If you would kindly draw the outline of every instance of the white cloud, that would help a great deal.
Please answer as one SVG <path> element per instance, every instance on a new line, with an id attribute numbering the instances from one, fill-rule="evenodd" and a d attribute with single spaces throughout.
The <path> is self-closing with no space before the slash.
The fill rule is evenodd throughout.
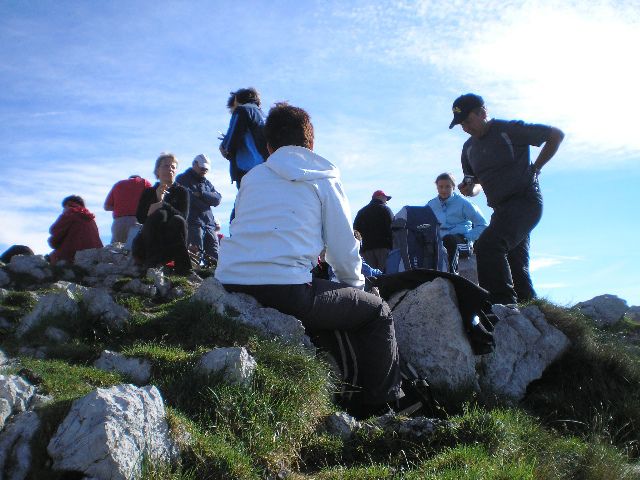
<path id="1" fill-rule="evenodd" d="M 541 255 L 543 256 L 534 255 L 530 260 L 530 271 L 532 272 L 543 269 L 553 267 L 569 262 L 581 260 L 581 257 L 562 256 L 556 255 Z"/>

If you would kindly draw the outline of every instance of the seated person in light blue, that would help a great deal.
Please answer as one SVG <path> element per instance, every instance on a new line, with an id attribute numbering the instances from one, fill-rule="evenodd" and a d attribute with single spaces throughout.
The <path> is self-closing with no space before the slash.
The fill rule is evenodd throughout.
<path id="1" fill-rule="evenodd" d="M 487 222 L 479 208 L 464 197 L 455 193 L 455 179 L 451 173 L 443 173 L 437 176 L 435 183 L 437 187 L 438 196 L 426 203 L 434 212 L 440 224 L 440 231 L 444 246 L 447 250 L 449 266 L 452 273 L 457 273 L 458 253 L 458 244 L 476 241 L 487 226 Z"/>

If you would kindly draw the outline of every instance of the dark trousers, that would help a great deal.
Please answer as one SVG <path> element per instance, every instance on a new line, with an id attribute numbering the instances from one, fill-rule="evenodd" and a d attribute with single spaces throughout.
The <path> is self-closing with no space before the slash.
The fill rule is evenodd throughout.
<path id="1" fill-rule="evenodd" d="M 213 226 L 211 225 L 190 224 L 188 228 L 188 241 L 189 245 L 194 245 L 198 247 L 198 249 L 211 257 L 217 260 L 218 258 L 219 244 L 217 235 Z"/>
<path id="2" fill-rule="evenodd" d="M 448 258 L 449 272 L 452 273 L 457 273 L 458 267 L 458 261 L 459 255 L 458 248 L 458 244 L 462 243 L 466 243 L 466 239 L 463 235 L 459 234 L 449 234 L 444 236 L 442 240 L 443 244 L 447 251 Z"/>
<path id="3" fill-rule="evenodd" d="M 147 266 L 157 266 L 174 260 L 176 272 L 183 273 L 190 271 L 191 267 L 190 259 L 187 250 L 187 224 L 184 218 L 178 215 L 171 215 L 162 209 L 155 212 L 147 218 L 140 232 L 133 242 L 132 253 L 136 258 Z"/>
<path id="4" fill-rule="evenodd" d="M 386 262 L 390 249 L 386 248 L 374 248 L 362 252 L 362 256 L 366 263 L 371 267 L 376 268 L 384 272 L 386 268 Z"/>
<path id="5" fill-rule="evenodd" d="M 263 305 L 294 316 L 300 320 L 313 341 L 323 343 L 333 336 L 335 348 L 328 348 L 341 365 L 348 365 L 348 371 L 343 373 L 350 383 L 359 389 L 358 401 L 364 404 L 377 405 L 396 400 L 401 396 L 399 358 L 392 315 L 390 309 L 384 300 L 376 296 L 340 283 L 314 278 L 311 284 L 291 285 L 224 285 L 228 291 L 246 293 L 254 297 Z M 335 342 L 335 331 L 345 334 Z M 347 361 L 341 357 L 350 357 Z M 322 349 L 324 345 L 316 345 Z"/>
<path id="6" fill-rule="evenodd" d="M 529 251 L 530 233 L 542 217 L 542 198 L 537 185 L 525 193 L 512 197 L 495 207 L 489 226 L 485 229 L 473 246 L 476 255 L 479 285 L 490 292 L 491 303 L 510 304 L 530 300 L 536 296 L 529 273 Z"/>

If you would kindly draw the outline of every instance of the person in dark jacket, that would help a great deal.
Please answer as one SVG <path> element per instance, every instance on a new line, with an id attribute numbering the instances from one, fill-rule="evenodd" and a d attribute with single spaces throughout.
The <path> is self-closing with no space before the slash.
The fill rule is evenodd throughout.
<path id="1" fill-rule="evenodd" d="M 48 240 L 49 245 L 54 249 L 49 258 L 51 264 L 53 265 L 62 260 L 69 262 L 73 262 L 76 251 L 94 248 L 99 248 L 103 247 L 93 213 L 86 209 L 84 201 L 80 196 L 72 195 L 64 198 L 62 202 L 63 212 L 50 228 L 50 236 Z"/>
<path id="2" fill-rule="evenodd" d="M 189 209 L 189 195 L 187 190 L 174 182 L 175 174 L 178 162 L 175 156 L 170 153 L 162 153 L 156 160 L 154 174 L 159 181 L 154 185 L 144 190 L 140 198 L 136 213 L 137 221 L 143 225 L 141 231 L 134 240 L 132 252 L 137 261 L 148 267 L 161 265 L 174 260 L 176 274 L 191 274 L 192 268 L 187 249 L 187 220 Z"/>
<path id="3" fill-rule="evenodd" d="M 204 154 L 199 154 L 194 159 L 190 168 L 176 177 L 176 182 L 188 190 L 190 197 L 190 204 L 188 220 L 188 243 L 190 248 L 194 247 L 198 251 L 217 261 L 219 245 L 215 229 L 216 223 L 214 216 L 211 211 L 211 207 L 219 206 L 221 199 L 221 194 L 215 190 L 213 184 L 204 177 L 210 169 L 210 162 Z"/>
<path id="4" fill-rule="evenodd" d="M 256 89 L 251 87 L 242 89 L 232 92 L 226 105 L 232 115 L 227 132 L 223 137 L 219 149 L 221 153 L 230 163 L 230 169 L 231 183 L 235 182 L 239 190 L 242 177 L 255 166 L 264 162 L 269 155 L 267 149 L 264 133 L 265 116 L 260 107 L 260 96 Z"/>
<path id="5" fill-rule="evenodd" d="M 392 239 L 391 224 L 393 220 L 393 213 L 386 203 L 392 197 L 387 195 L 382 190 L 378 190 L 373 193 L 371 203 L 360 209 L 355 218 L 353 226 L 354 230 L 359 231 L 362 236 L 362 241 L 361 254 L 363 258 L 371 267 L 384 271 L 387 257 L 392 246 Z"/>

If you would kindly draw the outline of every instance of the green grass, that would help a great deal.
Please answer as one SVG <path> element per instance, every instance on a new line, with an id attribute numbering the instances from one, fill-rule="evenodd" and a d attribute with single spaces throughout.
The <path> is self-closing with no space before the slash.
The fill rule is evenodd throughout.
<path id="1" fill-rule="evenodd" d="M 361 430 L 346 442 L 319 429 L 325 416 L 337 408 L 331 402 L 332 385 L 327 367 L 304 350 L 262 338 L 259 332 L 188 298 L 165 302 L 116 292 L 115 300 L 129 309 L 133 317 L 126 332 L 108 332 L 82 308 L 73 316 L 49 316 L 20 343 L 6 336 L 1 346 L 14 356 L 21 344 L 46 345 L 51 358 L 42 361 L 23 357 L 16 369 L 36 380 L 41 392 L 53 395 L 54 401 L 39 411 L 42 427 L 33 443 L 33 467 L 29 478 L 63 479 L 65 474 L 50 472 L 45 447 L 74 400 L 94 389 L 127 381 L 122 375 L 102 372 L 89 366 L 102 350 L 107 349 L 150 360 L 152 367 L 151 383 L 159 388 L 167 406 L 167 421 L 183 449 L 178 463 L 169 466 L 149 461 L 143 463 L 142 480 L 245 479 L 273 478 L 284 471 L 293 479 L 529 479 L 556 480 L 571 479 L 601 480 L 638 478 L 630 471 L 629 460 L 638 458 L 640 450 L 640 360 L 637 347 L 640 327 L 625 321 L 607 329 L 598 329 L 582 314 L 536 300 L 548 319 L 571 339 L 573 345 L 564 356 L 548 368 L 541 379 L 530 386 L 526 399 L 515 409 L 486 404 L 468 391 L 435 393 L 443 407 L 438 414 L 444 418 L 433 434 L 418 437 L 375 429 Z M 220 375 L 204 376 L 195 369 L 201 356 L 213 347 L 245 346 L 258 363 L 250 386 L 227 385 Z M 31 295 L 17 291 L 4 298 L 2 309 L 22 314 L 34 306 Z M 53 345 L 43 337 L 45 327 L 58 326 L 72 335 L 67 344 Z M 183 278 L 171 279 L 175 285 L 188 288 Z"/>

